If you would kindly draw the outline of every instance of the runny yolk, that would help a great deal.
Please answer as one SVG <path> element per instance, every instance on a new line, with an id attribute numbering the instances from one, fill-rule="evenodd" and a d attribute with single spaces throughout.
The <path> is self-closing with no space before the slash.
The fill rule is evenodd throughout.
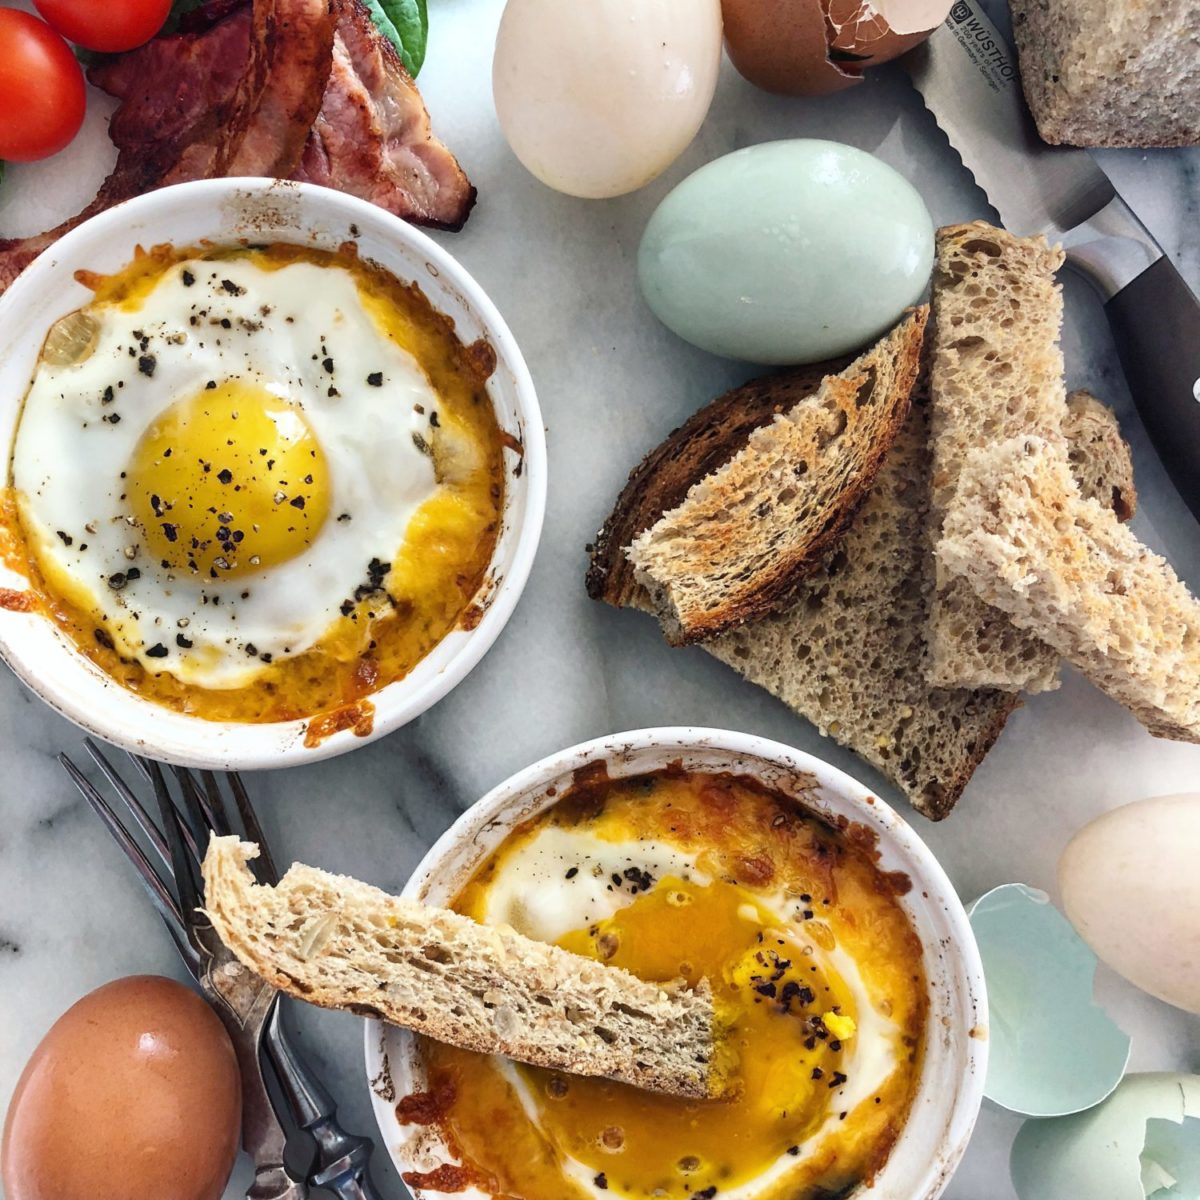
<path id="1" fill-rule="evenodd" d="M 850 988 L 811 946 L 780 931 L 777 919 L 745 889 L 724 880 L 702 886 L 675 878 L 664 878 L 650 891 L 599 924 L 568 934 L 560 942 L 566 949 L 628 969 L 644 979 L 664 981 L 681 975 L 693 984 L 705 976 L 712 982 L 716 1016 L 728 1029 L 726 1045 L 736 1059 L 736 1098 L 689 1102 L 594 1078 L 570 1077 L 528 1067 L 520 1067 L 539 1112 L 540 1126 L 559 1150 L 597 1172 L 618 1195 L 684 1197 L 724 1192 L 754 1177 L 806 1140 L 831 1115 L 857 1016 Z"/>
<path id="2" fill-rule="evenodd" d="M 136 447 L 126 473 L 129 499 L 151 554 L 176 571 L 196 573 L 212 579 L 240 577 L 291 560 L 312 544 L 328 515 L 331 488 L 327 460 L 301 409 L 261 387 L 230 380 L 174 403 L 147 429 Z"/>

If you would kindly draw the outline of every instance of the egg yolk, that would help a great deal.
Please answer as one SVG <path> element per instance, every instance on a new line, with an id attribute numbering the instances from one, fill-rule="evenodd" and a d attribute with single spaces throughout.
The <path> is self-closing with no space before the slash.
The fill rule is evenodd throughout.
<path id="1" fill-rule="evenodd" d="M 527 1067 L 520 1068 L 535 1096 L 542 1128 L 563 1152 L 602 1174 L 615 1190 L 630 1197 L 685 1197 L 738 1186 L 805 1141 L 830 1115 L 855 1026 L 855 1005 L 849 986 L 804 942 L 779 930 L 777 919 L 744 888 L 723 880 L 702 886 L 670 876 L 610 918 L 560 940 L 562 947 L 659 982 L 682 976 L 693 985 L 706 976 L 712 984 L 716 1017 L 729 1030 L 724 1040 L 735 1076 L 734 1094 L 727 1100 L 685 1102 L 603 1079 L 572 1077 Z"/>
<path id="2" fill-rule="evenodd" d="M 171 569 L 197 573 L 214 579 L 239 577 L 290 561 L 313 543 L 328 515 L 331 488 L 327 460 L 301 409 L 263 388 L 228 380 L 175 403 L 148 427 L 138 443 L 126 473 L 127 492 L 151 553 Z"/>

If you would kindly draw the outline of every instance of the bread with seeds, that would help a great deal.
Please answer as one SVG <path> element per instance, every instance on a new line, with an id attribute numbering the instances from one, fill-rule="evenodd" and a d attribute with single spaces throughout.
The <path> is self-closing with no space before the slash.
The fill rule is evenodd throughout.
<path id="1" fill-rule="evenodd" d="M 234 837 L 212 837 L 204 861 L 205 909 L 218 935 L 240 962 L 282 992 L 313 1004 L 374 1016 L 462 1048 L 582 1075 L 603 1076 L 646 1089 L 697 1098 L 721 1094 L 727 1081 L 707 981 L 693 990 L 681 980 L 663 984 L 644 982 L 630 973 L 521 936 L 511 929 L 485 926 L 452 911 L 395 897 L 357 880 L 294 864 L 275 887 L 256 883 L 249 867 L 259 848 Z"/>

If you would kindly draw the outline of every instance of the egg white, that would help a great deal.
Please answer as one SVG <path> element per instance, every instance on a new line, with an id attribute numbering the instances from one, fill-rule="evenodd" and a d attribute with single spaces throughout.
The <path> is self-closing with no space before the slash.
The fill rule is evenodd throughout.
<path id="1" fill-rule="evenodd" d="M 539 941 L 554 942 L 569 932 L 608 918 L 637 899 L 628 889 L 609 886 L 611 875 L 631 867 L 648 872 L 658 881 L 669 874 L 703 886 L 712 880 L 695 866 L 696 855 L 664 842 L 605 840 L 591 832 L 546 825 L 507 856 L 483 895 L 482 919 L 487 925 L 506 924 Z M 813 956 L 814 962 L 839 974 L 853 996 L 857 1012 L 855 1036 L 845 1043 L 846 1083 L 829 1093 L 829 1107 L 824 1122 L 805 1144 L 805 1154 L 818 1153 L 824 1140 L 840 1130 L 839 1113 L 853 1108 L 876 1092 L 895 1070 L 899 1026 L 875 1006 L 854 957 L 838 946 L 828 951 L 810 937 L 795 900 L 780 892 L 754 895 L 759 905 L 771 912 L 783 934 Z M 725 1200 L 749 1200 L 766 1191 L 804 1159 L 783 1154 L 758 1175 L 741 1186 L 720 1191 Z M 540 1102 L 517 1067 L 511 1061 L 496 1056 L 491 1060 L 518 1097 L 529 1121 L 541 1131 Z M 609 1194 L 595 1186 L 596 1169 L 564 1153 L 561 1169 L 581 1190 L 602 1200 Z M 579 869 L 569 880 L 565 875 L 572 866 Z"/>
<path id="2" fill-rule="evenodd" d="M 265 669 L 264 662 L 303 652 L 317 643 L 366 576 L 372 558 L 388 564 L 402 543 L 410 517 L 436 489 L 433 463 L 416 442 L 431 443 L 430 420 L 439 400 L 419 363 L 381 331 L 361 302 L 353 275 L 344 269 L 300 261 L 268 271 L 245 258 L 215 262 L 196 260 L 171 266 L 132 312 L 111 304 L 92 306 L 101 326 L 95 350 L 85 361 L 65 367 L 41 362 L 26 399 L 13 449 L 11 472 L 26 533 L 37 553 L 86 592 L 118 650 L 155 672 L 167 671 L 188 683 L 216 689 L 244 686 Z M 308 548 L 285 563 L 237 578 L 213 580 L 166 569 L 143 549 L 121 478 L 145 429 L 175 402 L 199 392 L 209 380 L 238 380 L 265 389 L 301 408 L 329 463 L 329 517 Z M 107 581 L 133 566 L 141 573 L 117 591 Z M 151 376 L 138 369 L 143 343 L 156 362 Z M 368 385 L 367 376 L 382 371 L 383 386 Z M 166 656 L 147 656 L 147 649 L 164 646 Z M 176 642 L 182 630 L 191 649 Z M 185 270 L 196 282 L 185 287 Z"/>

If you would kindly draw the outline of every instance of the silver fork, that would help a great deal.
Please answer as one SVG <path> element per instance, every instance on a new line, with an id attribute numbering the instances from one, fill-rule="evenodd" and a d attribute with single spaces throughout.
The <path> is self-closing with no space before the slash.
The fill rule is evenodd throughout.
<path id="1" fill-rule="evenodd" d="M 373 1143 L 367 1138 L 348 1134 L 339 1126 L 332 1097 L 292 1044 L 279 1015 L 279 993 L 241 965 L 225 947 L 203 913 L 199 866 L 210 833 L 235 833 L 216 774 L 170 768 L 179 789 L 174 795 L 160 763 L 129 755 L 140 776 L 153 788 L 160 825 L 92 740 L 85 739 L 86 748 L 120 801 L 114 809 L 67 756 L 60 753 L 59 762 L 131 862 L 187 967 L 227 1028 L 237 1054 L 243 1082 L 243 1145 L 255 1162 L 255 1179 L 247 1200 L 307 1200 L 309 1185 L 326 1189 L 342 1200 L 380 1200 L 367 1170 Z M 316 1165 L 305 1180 L 295 1177 L 284 1164 L 285 1133 L 270 1101 L 260 1052 L 264 1049 L 295 1123 L 316 1143 Z M 240 777 L 229 773 L 225 781 L 246 837 L 261 847 L 256 866 L 260 882 L 275 884 L 279 879 L 262 830 Z M 137 840 L 138 830 L 162 866 L 161 874 Z"/>

